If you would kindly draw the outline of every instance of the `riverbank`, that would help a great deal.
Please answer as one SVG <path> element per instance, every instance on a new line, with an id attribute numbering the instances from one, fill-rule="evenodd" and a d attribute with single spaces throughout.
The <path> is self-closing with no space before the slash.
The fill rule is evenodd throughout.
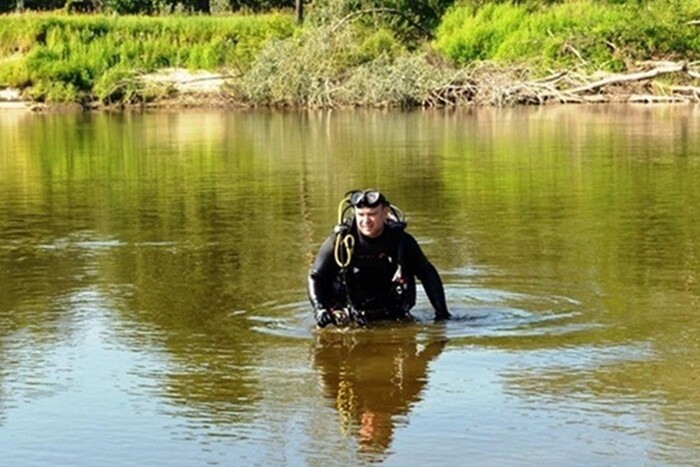
<path id="1" fill-rule="evenodd" d="M 640 70 L 630 73 L 598 73 L 588 76 L 564 70 L 539 79 L 523 78 L 528 74 L 518 69 L 503 69 L 484 63 L 480 69 L 456 71 L 454 79 L 441 87 L 431 90 L 420 104 L 421 107 L 430 108 L 469 106 L 483 106 L 572 104 L 641 103 L 687 104 L 700 102 L 700 87 L 690 84 L 668 84 L 669 78 L 676 82 L 695 82 L 700 76 L 695 63 L 673 62 L 648 62 L 640 65 Z M 191 71 L 180 68 L 169 68 L 138 77 L 138 81 L 152 89 L 153 94 L 159 96 L 150 101 L 115 106 L 95 101 L 86 104 L 68 103 L 43 103 L 24 98 L 20 89 L 0 89 L 0 109 L 34 111 L 101 110 L 119 108 L 237 108 L 260 105 L 238 100 L 231 90 L 236 78 L 229 75 L 201 70 Z"/>
<path id="2" fill-rule="evenodd" d="M 387 21 L 361 11 L 340 16 L 326 15 L 298 27 L 289 13 L 209 17 L 165 16 L 160 17 L 48 14 L 0 15 L 0 88 L 11 97 L 1 100 L 0 106 L 39 110 L 69 107 L 87 109 L 161 107 L 273 107 L 318 108 L 359 107 L 443 107 L 477 105 L 543 105 L 561 103 L 642 102 L 700 102 L 700 44 L 695 17 L 700 14 L 700 0 L 687 1 L 682 8 L 668 9 L 669 0 L 651 0 L 643 4 L 610 5 L 583 0 L 535 7 L 492 3 L 475 9 L 462 6 L 448 10 L 433 34 L 407 40 L 405 30 L 392 29 Z M 627 29 L 638 16 L 639 28 L 632 33 Z"/>
<path id="3" fill-rule="evenodd" d="M 26 110 L 30 108 L 28 102 L 22 99 L 21 96 L 20 90 L 16 89 L 0 89 L 0 109 L 6 109 L 10 110 L 15 109 L 22 110 Z"/>
<path id="4" fill-rule="evenodd" d="M 140 81 L 149 86 L 162 89 L 159 97 L 150 102 L 127 105 L 123 105 L 119 107 L 171 108 L 176 107 L 180 108 L 225 107 L 240 106 L 227 96 L 225 89 L 229 76 L 202 70 L 193 72 L 185 69 L 170 68 L 139 77 Z M 88 103 L 84 105 L 73 103 L 42 103 L 23 97 L 21 89 L 8 88 L 0 90 L 0 109 L 11 110 L 41 111 L 72 110 L 102 110 L 116 107 L 112 105 L 106 105 L 98 101 Z"/>

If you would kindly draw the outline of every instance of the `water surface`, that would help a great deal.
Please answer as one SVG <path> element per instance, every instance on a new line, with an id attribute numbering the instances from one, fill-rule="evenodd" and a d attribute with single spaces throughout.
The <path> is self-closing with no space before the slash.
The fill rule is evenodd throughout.
<path id="1" fill-rule="evenodd" d="M 0 115 L 0 450 L 6 463 L 25 466 L 166 465 L 463 465 L 693 465 L 700 456 L 700 368 L 700 284 L 700 126 L 696 107 L 630 105 L 468 110 L 456 112 L 193 112 L 130 114 L 41 115 L 7 112 Z M 306 297 L 305 277 L 316 250 L 335 222 L 338 201 L 347 189 L 379 186 L 408 216 L 409 228 L 442 275 L 454 321 L 437 324 L 422 293 L 414 312 L 419 322 L 346 331 L 315 330 Z"/>

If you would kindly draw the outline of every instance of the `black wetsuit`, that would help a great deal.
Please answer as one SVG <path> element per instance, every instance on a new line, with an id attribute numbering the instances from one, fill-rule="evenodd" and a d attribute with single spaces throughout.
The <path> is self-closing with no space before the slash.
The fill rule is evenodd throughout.
<path id="1" fill-rule="evenodd" d="M 411 316 L 407 313 L 415 305 L 415 277 L 419 279 L 435 311 L 436 319 L 449 318 L 442 281 L 437 271 L 424 254 L 415 239 L 404 231 L 404 225 L 399 223 L 386 225 L 381 235 L 375 238 L 369 238 L 359 234 L 354 226 L 349 231 L 355 239 L 350 264 L 343 270 L 336 262 L 334 252 L 335 234 L 331 234 L 322 245 L 309 274 L 308 287 L 310 301 L 315 310 L 324 309 L 328 310 L 344 308 L 350 305 L 370 320 L 383 319 L 401 319 Z M 401 280 L 397 282 L 396 271 L 401 265 Z"/>

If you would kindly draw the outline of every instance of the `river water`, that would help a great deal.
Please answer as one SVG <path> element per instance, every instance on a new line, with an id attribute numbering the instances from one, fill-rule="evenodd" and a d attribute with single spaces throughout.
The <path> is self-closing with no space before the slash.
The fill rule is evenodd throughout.
<path id="1" fill-rule="evenodd" d="M 632 105 L 398 112 L 369 111 L 331 112 L 204 111 L 67 115 L 0 113 L 0 461 L 15 466 L 368 465 L 697 465 L 700 447 L 700 108 Z M 415 322 L 347 331 L 315 329 L 305 291 L 306 274 L 315 252 L 336 221 L 338 202 L 347 189 L 377 187 L 407 213 L 409 228 L 442 275 L 453 320 L 438 324 L 420 287 Z"/>

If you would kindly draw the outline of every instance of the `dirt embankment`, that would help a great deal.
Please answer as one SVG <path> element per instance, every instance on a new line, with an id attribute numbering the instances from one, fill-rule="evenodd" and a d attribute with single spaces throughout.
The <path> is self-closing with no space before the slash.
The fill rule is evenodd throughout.
<path id="1" fill-rule="evenodd" d="M 15 109 L 24 110 L 29 109 L 28 103 L 21 98 L 21 94 L 19 90 L 8 88 L 0 89 L 0 109 Z"/>
<path id="2" fill-rule="evenodd" d="M 156 107 L 198 107 L 222 105 L 226 99 L 222 90 L 226 80 L 231 78 L 230 76 L 202 71 L 195 72 L 177 68 L 162 70 L 156 73 L 145 75 L 139 78 L 143 85 L 170 91 L 168 92 L 162 91 L 163 97 L 155 100 L 149 105 Z M 24 97 L 20 89 L 8 88 L 0 88 L 0 109 L 11 110 L 40 111 L 51 109 L 63 109 L 82 108 L 79 104 L 48 105 L 36 102 Z M 102 108 L 101 104 L 91 104 L 88 108 Z"/>

